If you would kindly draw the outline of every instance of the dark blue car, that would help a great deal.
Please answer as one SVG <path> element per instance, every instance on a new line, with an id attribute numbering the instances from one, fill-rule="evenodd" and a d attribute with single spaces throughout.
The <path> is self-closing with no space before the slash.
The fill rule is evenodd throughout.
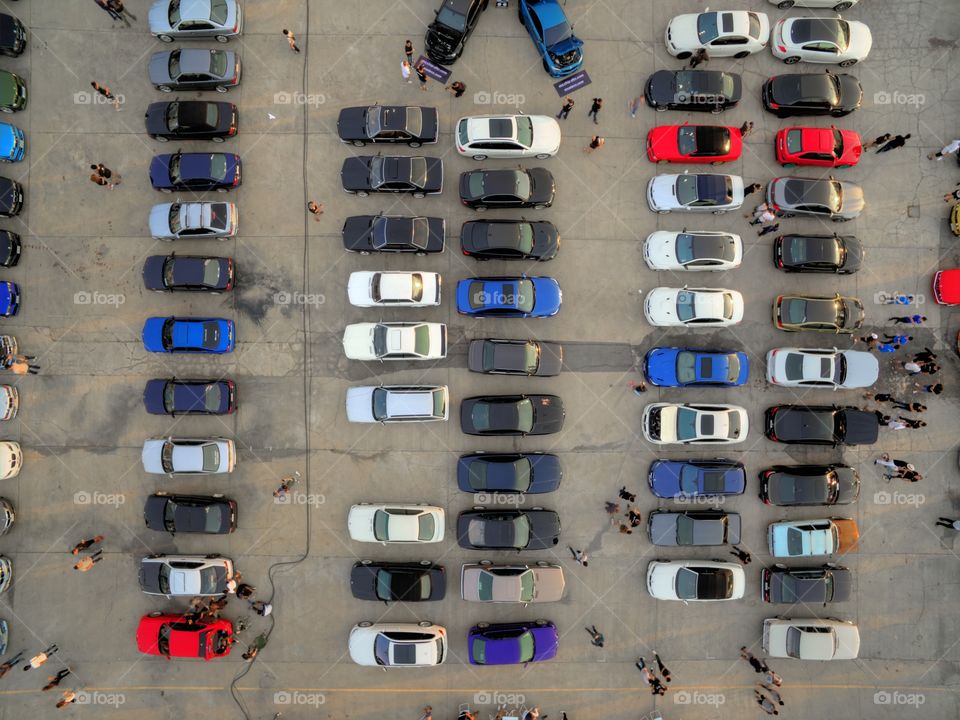
<path id="1" fill-rule="evenodd" d="M 481 317 L 523 318 L 536 317 L 548 317 L 558 314 L 562 300 L 562 292 L 556 280 L 548 277 L 528 277 L 524 275 L 520 277 L 491 277 L 469 278 L 460 280 L 457 285 L 457 309 L 460 314 Z"/>
<path id="2" fill-rule="evenodd" d="M 195 191 L 214 190 L 225 192 L 241 184 L 241 161 L 238 155 L 231 153 L 178 153 L 157 155 L 152 159 L 149 172 L 152 186 L 165 192 L 176 190 L 191 190 Z"/>
<path id="3" fill-rule="evenodd" d="M 744 352 L 667 347 L 656 347 L 647 352 L 644 359 L 644 372 L 650 384 L 666 387 L 707 386 L 739 386 L 746 383 L 748 376 L 748 358 Z"/>
<path id="4" fill-rule="evenodd" d="M 652 463 L 649 471 L 648 482 L 654 495 L 663 498 L 690 498 L 706 496 L 735 495 L 744 493 L 746 485 L 746 473 L 743 465 L 736 461 L 720 459 L 706 460 L 658 460 Z"/>
<path id="5" fill-rule="evenodd" d="M 519 18 L 526 28 L 543 60 L 543 67 L 553 77 L 565 77 L 578 71 L 583 65 L 582 41 L 574 35 L 559 0 L 518 0 Z"/>
<path id="6" fill-rule="evenodd" d="M 151 317 L 146 320 L 143 328 L 142 337 L 144 347 L 148 352 L 171 353 L 183 352 L 223 354 L 233 351 L 235 344 L 235 327 L 233 321 L 220 318 L 201 318 Z"/>
<path id="7" fill-rule="evenodd" d="M 143 394 L 143 399 L 146 411 L 151 414 L 164 415 L 175 415 L 194 414 L 217 415 L 233 413 L 237 408 L 235 383 L 231 380 L 195 380 L 171 378 L 172 379 L 152 379 L 147 382 Z"/>
<path id="8" fill-rule="evenodd" d="M 461 456 L 458 461 L 457 472 L 458 489 L 471 493 L 524 493 L 535 494 L 551 492 L 557 489 L 562 479 L 562 469 L 559 458 L 554 454 L 540 453 L 506 454 L 479 452 Z"/>
<path id="9" fill-rule="evenodd" d="M 20 304 L 20 291 L 19 286 L 15 283 L 7 281 L 0 281 L 0 316 L 9 317 L 17 315 Z"/>

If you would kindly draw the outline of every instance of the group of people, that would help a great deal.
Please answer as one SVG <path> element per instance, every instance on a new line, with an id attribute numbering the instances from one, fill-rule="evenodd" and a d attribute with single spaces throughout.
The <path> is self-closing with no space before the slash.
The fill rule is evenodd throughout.
<path id="1" fill-rule="evenodd" d="M 669 670 L 665 667 L 656 651 L 654 651 L 654 657 L 659 673 L 662 678 L 658 676 L 657 671 L 652 670 L 647 664 L 643 657 L 639 657 L 635 665 L 641 672 L 644 680 L 650 689 L 651 695 L 664 695 L 667 690 L 666 683 L 670 683 L 672 679 L 672 675 Z"/>
<path id="2" fill-rule="evenodd" d="M 884 477 L 888 482 L 893 479 L 898 478 L 902 479 L 908 482 L 917 482 L 924 478 L 915 468 L 913 464 L 903 460 L 894 458 L 892 459 L 889 454 L 885 453 L 875 460 L 875 464 L 889 469 L 884 473 Z"/>
<path id="3" fill-rule="evenodd" d="M 229 595 L 234 594 L 238 599 L 247 601 L 251 610 L 258 615 L 264 617 L 272 615 L 273 604 L 265 600 L 255 600 L 256 587 L 250 584 L 241 582 L 243 574 L 238 571 L 234 571 L 227 576 L 227 593 L 216 597 L 204 597 L 198 596 L 191 599 L 187 610 L 183 615 L 184 622 L 191 624 L 210 623 L 217 619 L 228 604 Z M 242 655 L 244 660 L 251 661 L 266 644 L 267 638 L 266 633 L 260 633 Z M 238 636 L 247 629 L 247 624 L 243 619 L 236 623 L 233 636 L 229 640 L 230 644 L 238 642 Z"/>
<path id="4" fill-rule="evenodd" d="M 13 668 L 23 662 L 24 672 L 39 668 L 44 665 L 59 652 L 59 646 L 53 644 L 26 660 L 23 649 L 0 664 L 0 680 Z M 55 674 L 48 677 L 46 684 L 40 690 L 47 691 L 57 688 L 65 678 L 72 674 L 72 670 L 68 667 L 64 667 Z M 77 702 L 78 690 L 68 689 L 63 691 L 61 699 L 57 702 L 56 707 L 60 709 Z"/>
<path id="5" fill-rule="evenodd" d="M 86 572 L 90 570 L 99 562 L 103 560 L 103 550 L 102 547 L 91 553 L 83 555 L 73 566 L 73 569 L 82 572 Z M 82 540 L 75 545 L 71 550 L 71 554 L 75 556 L 79 556 L 95 545 L 100 545 L 106 537 L 102 535 L 97 535 L 92 538 Z"/>
<path id="6" fill-rule="evenodd" d="M 779 715 L 778 707 L 785 704 L 779 689 L 783 681 L 781 676 L 771 669 L 763 658 L 758 658 L 745 647 L 740 647 L 740 657 L 748 662 L 756 673 L 764 675 L 763 680 L 758 682 L 754 692 L 754 696 L 757 703 L 768 715 Z"/>
<path id="7" fill-rule="evenodd" d="M 632 534 L 634 528 L 638 527 L 642 521 L 641 513 L 637 511 L 628 503 L 624 515 L 626 522 L 617 520 L 621 510 L 621 504 L 616 502 L 605 501 L 605 509 L 610 517 L 610 525 L 619 527 L 620 534 Z M 636 497 L 631 494 L 626 493 L 632 497 Z"/>
<path id="8" fill-rule="evenodd" d="M 900 361 L 899 366 L 910 375 L 924 374 L 937 375 L 942 367 L 937 363 L 938 355 L 926 346 L 922 351 L 915 353 L 910 360 Z M 865 392 L 864 397 L 879 403 L 889 403 L 895 409 L 913 413 L 924 413 L 927 409 L 926 404 L 911 399 L 907 401 L 901 400 L 886 392 L 877 393 Z M 879 409 L 874 411 L 879 424 L 893 430 L 914 429 L 921 429 L 927 426 L 926 421 L 901 415 L 894 417 Z M 925 384 L 913 383 L 914 391 L 918 391 L 938 395 L 943 392 L 943 383 L 937 382 Z M 881 347 L 877 333 L 872 333 L 855 341 L 866 342 L 868 350 Z M 899 341 L 893 344 L 893 349 L 898 349 L 913 339 L 912 336 L 884 334 L 888 338 Z M 911 470 L 906 476 L 899 476 L 914 482 L 923 477 Z"/>

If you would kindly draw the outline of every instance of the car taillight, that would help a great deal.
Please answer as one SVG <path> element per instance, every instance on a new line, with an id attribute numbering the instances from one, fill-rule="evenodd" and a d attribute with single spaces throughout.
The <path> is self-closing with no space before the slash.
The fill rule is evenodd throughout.
<path id="1" fill-rule="evenodd" d="M 236 125 L 232 125 L 229 130 L 228 135 L 232 136 L 236 135 L 237 131 L 237 129 Z"/>
<path id="2" fill-rule="evenodd" d="M 778 44 L 777 46 L 778 50 L 782 53 L 786 53 L 787 52 L 787 48 L 783 45 Z"/>
<path id="3" fill-rule="evenodd" d="M 769 105 L 770 109 L 774 109 L 773 110 L 779 109 L 780 105 L 772 102 L 770 102 Z"/>

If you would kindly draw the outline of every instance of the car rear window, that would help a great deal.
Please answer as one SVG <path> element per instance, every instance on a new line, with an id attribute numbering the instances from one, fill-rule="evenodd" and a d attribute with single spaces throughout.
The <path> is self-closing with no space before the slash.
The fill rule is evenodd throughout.
<path id="1" fill-rule="evenodd" d="M 226 23 L 228 12 L 227 0 L 211 0 L 210 20 L 216 24 L 221 26 Z"/>

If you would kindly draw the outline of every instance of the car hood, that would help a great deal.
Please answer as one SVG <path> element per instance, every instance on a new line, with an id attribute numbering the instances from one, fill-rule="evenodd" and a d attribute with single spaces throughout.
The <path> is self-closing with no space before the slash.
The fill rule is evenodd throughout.
<path id="1" fill-rule="evenodd" d="M 168 32 L 172 30 L 169 20 L 168 10 L 169 0 L 156 0 L 151 6 L 148 12 L 148 23 L 151 32 L 157 33 Z"/>
<path id="2" fill-rule="evenodd" d="M 366 107 L 351 107 L 344 108 L 340 111 L 337 122 L 337 129 L 339 137 L 344 140 L 362 140 L 367 138 L 366 127 Z"/>
<path id="3" fill-rule="evenodd" d="M 552 117 L 540 115 L 528 116 L 532 124 L 533 130 L 533 149 L 539 152 L 554 153 L 559 149 L 561 142 L 561 130 L 558 121 Z"/>
<path id="4" fill-rule="evenodd" d="M 149 439 L 144 442 L 141 456 L 143 467 L 145 472 L 153 474 L 166 474 L 161 461 L 161 454 L 165 441 L 162 439 Z"/>
<path id="5" fill-rule="evenodd" d="M 146 289 L 151 290 L 165 290 L 164 277 L 164 268 L 166 260 L 166 256 L 148 256 L 144 262 L 142 274 L 143 279 Z"/>
<path id="6" fill-rule="evenodd" d="M 681 349 L 677 348 L 655 348 L 648 352 L 645 358 L 645 372 L 649 381 L 654 384 L 660 386 L 666 385 L 671 386 L 676 383 L 676 358 Z"/>
<path id="7" fill-rule="evenodd" d="M 365 360 L 376 360 L 377 356 L 373 343 L 374 333 L 377 323 L 356 323 L 346 326 L 344 331 L 342 341 L 345 354 L 348 359 Z"/>
<path id="8" fill-rule="evenodd" d="M 669 174 L 667 175 L 657 175 L 649 181 L 648 188 L 648 193 L 656 208 L 670 208 L 677 207 L 678 203 L 676 197 L 676 175 Z"/>
<path id="9" fill-rule="evenodd" d="M 533 277 L 529 278 L 533 284 L 536 298 L 534 311 L 534 315 L 539 316 L 554 316 L 559 310 L 562 303 L 562 291 L 558 283 L 555 279 L 547 277 Z"/>
<path id="10" fill-rule="evenodd" d="M 170 103 L 166 102 L 156 102 L 149 105 L 145 114 L 145 125 L 148 133 L 164 133 L 168 132 L 166 120 L 166 111 Z"/>
<path id="11" fill-rule="evenodd" d="M 344 189 L 351 190 L 360 190 L 369 189 L 369 171 L 368 158 L 364 157 L 349 157 L 343 161 L 341 172 L 341 179 Z"/>
<path id="12" fill-rule="evenodd" d="M 152 414 L 166 414 L 164 402 L 164 390 L 168 381 L 161 379 L 152 379 L 146 383 L 143 394 L 143 399 L 146 410 Z"/>
<path id="13" fill-rule="evenodd" d="M 531 187 L 530 202 L 533 204 L 545 203 L 547 204 L 552 203 L 555 195 L 555 182 L 553 176 L 546 168 L 536 167 L 528 170 L 531 181 Z"/>
<path id="14" fill-rule="evenodd" d="M 149 225 L 151 236 L 157 238 L 165 238 L 171 236 L 169 219 L 169 215 L 172 203 L 155 204 L 151 209 L 149 215 Z"/>
<path id="15" fill-rule="evenodd" d="M 689 13 L 676 16 L 669 21 L 666 32 L 676 46 L 686 49 L 693 47 L 698 47 L 701 45 L 698 34 L 698 20 L 699 14 L 695 13 Z"/>
<path id="16" fill-rule="evenodd" d="M 660 70 L 652 74 L 647 81 L 647 95 L 649 100 L 652 100 L 655 105 L 665 105 L 669 103 L 674 102 L 676 93 L 675 76 L 674 71 Z"/>
<path id="17" fill-rule="evenodd" d="M 558 514 L 549 510 L 531 510 L 526 513 L 531 529 L 529 541 L 525 549 L 530 550 L 539 550 L 552 548 L 558 544 L 561 531 L 560 519 Z"/>
<path id="18" fill-rule="evenodd" d="M 648 515 L 648 532 L 652 543 L 656 545 L 661 545 L 674 546 L 678 544 L 676 534 L 677 520 L 679 516 L 674 513 L 653 512 Z"/>
<path id="19" fill-rule="evenodd" d="M 563 427 L 565 415 L 564 405 L 559 397 L 550 395 L 540 395 L 536 396 L 529 396 L 534 408 L 534 415 L 533 428 L 529 434 L 533 435 L 541 435 L 559 432 Z"/>
<path id="20" fill-rule="evenodd" d="M 875 413 L 852 408 L 847 408 L 842 411 L 846 422 L 846 433 L 843 439 L 844 444 L 849 445 L 873 444 L 877 442 L 879 434 L 879 424 Z"/>
<path id="21" fill-rule="evenodd" d="M 879 378 L 879 360 L 871 353 L 864 351 L 845 350 L 841 352 L 846 362 L 846 370 L 845 385 L 853 387 L 871 387 Z"/>
<path id="22" fill-rule="evenodd" d="M 170 51 L 163 51 L 152 54 L 148 62 L 148 73 L 150 82 L 154 84 L 161 84 L 169 82 L 171 80 L 169 72 Z"/>
<path id="23" fill-rule="evenodd" d="M 539 363 L 536 376 L 552 376 L 560 373 L 563 366 L 563 352 L 562 347 L 559 343 L 546 342 L 540 341 L 540 352 Z"/>
<path id="24" fill-rule="evenodd" d="M 351 387 L 347 389 L 346 398 L 346 411 L 347 417 L 350 422 L 375 422 L 372 406 L 372 400 L 375 387 L 371 386 L 362 386 L 360 387 Z"/>
<path id="25" fill-rule="evenodd" d="M 362 565 L 358 563 L 351 569 L 350 584 L 354 595 L 363 599 L 374 600 L 380 600 L 376 591 L 378 571 L 378 567 Z"/>
<path id="26" fill-rule="evenodd" d="M 165 352 L 162 340 L 162 334 L 163 328 L 166 318 L 160 317 L 151 317 L 145 321 L 142 333 L 142 340 L 145 347 L 148 351 L 157 352 Z"/>
<path id="27" fill-rule="evenodd" d="M 350 510 L 348 514 L 348 529 L 350 537 L 355 540 L 368 541 L 376 541 L 374 533 L 374 518 L 379 506 L 367 505 L 354 505 Z"/>
<path id="28" fill-rule="evenodd" d="M 865 199 L 862 187 L 853 183 L 841 182 L 842 194 L 841 214 L 847 217 L 858 215 L 862 212 L 865 206 Z"/>

